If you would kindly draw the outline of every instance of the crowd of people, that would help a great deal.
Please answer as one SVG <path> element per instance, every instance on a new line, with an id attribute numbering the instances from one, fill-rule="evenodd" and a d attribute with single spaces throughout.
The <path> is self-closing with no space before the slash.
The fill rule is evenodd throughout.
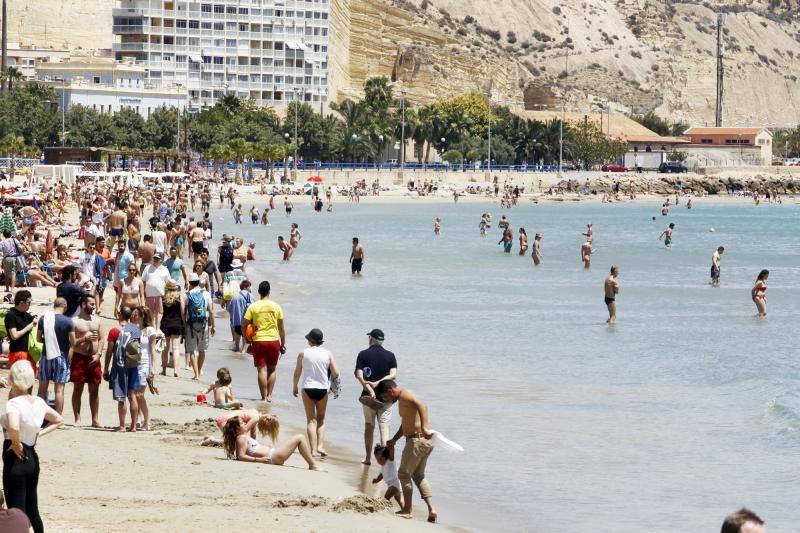
<path id="1" fill-rule="evenodd" d="M 65 384 L 72 383 L 71 407 L 75 426 L 81 426 L 84 390 L 88 390 L 90 426 L 101 427 L 100 388 L 105 382 L 117 407 L 116 432 L 133 433 L 150 430 L 152 417 L 148 396 L 170 381 L 165 376 L 203 379 L 207 355 L 219 330 L 217 321 L 227 313 L 233 352 L 250 354 L 261 402 L 271 405 L 278 385 L 279 361 L 287 352 L 285 315 L 280 304 L 273 299 L 270 281 L 252 281 L 256 244 L 226 233 L 215 241 L 211 199 L 219 198 L 219 207 L 231 210 L 235 224 L 243 224 L 244 210 L 234 186 L 197 176 L 167 189 L 156 182 L 143 187 L 91 181 L 68 186 L 60 183 L 43 189 L 41 206 L 6 210 L 0 220 L 2 266 L 10 305 L 3 320 L 9 341 L 9 379 L 0 383 L 10 389 L 1 423 L 5 431 L 3 485 L 8 508 L 21 511 L 36 533 L 43 531 L 36 492 L 40 476 L 36 442 L 64 424 Z M 399 385 L 397 356 L 385 347 L 385 332 L 374 328 L 366 334 L 366 348 L 357 354 L 354 375 L 361 390 L 357 407 L 364 416 L 364 468 L 376 462 L 381 471 L 372 482 L 386 484 L 385 498 L 399 504 L 398 517 L 412 518 L 414 485 L 427 507 L 427 521 L 436 523 L 438 516 L 425 468 L 440 435 L 430 429 L 428 406 L 417 394 Z M 218 367 L 215 381 L 202 390 L 201 396 L 210 395 L 209 406 L 222 411 L 215 421 L 220 434 L 203 438 L 202 445 L 221 447 L 228 459 L 281 466 L 296 452 L 311 470 L 321 470 L 329 454 L 325 439 L 329 398 L 340 396 L 343 374 L 320 329 L 312 327 L 305 336 L 306 345 L 298 352 L 290 382 L 292 395 L 301 399 L 306 418 L 306 430 L 279 443 L 280 421 L 274 413 L 265 413 L 235 398 L 230 369 Z M 610 325 L 616 320 L 619 268 L 614 266 L 603 284 Z M 298 223 L 291 223 L 288 239 L 277 237 L 284 261 L 289 261 L 303 239 Z M 54 288 L 50 307 L 38 316 L 30 311 L 35 298 L 25 285 Z M 727 518 L 723 533 L 764 524 L 757 516 L 745 510 Z M 526 229 L 518 228 L 520 256 L 530 251 L 535 266 L 542 261 L 540 233 L 529 244 Z M 516 206 L 522 189 L 494 182 L 494 194 L 505 208 Z M 766 283 L 769 272 L 761 272 L 751 294 L 760 315 L 766 315 Z M 249 211 L 251 224 L 268 224 L 277 197 L 273 190 L 263 211 L 252 205 Z M 360 277 L 365 259 L 364 245 L 354 236 L 350 258 L 352 275 Z M 498 222 L 504 253 L 511 253 L 515 235 L 505 214 Z M 79 206 L 79 224 L 54 235 L 52 225 L 65 222 L 69 203 Z M 585 268 L 590 268 L 594 230 L 589 223 L 580 255 Z M 719 284 L 722 247 L 712 256 L 712 283 Z M 0 512 L 0 530 L 13 519 L 22 524 L 19 514 Z M 320 212 L 323 188 L 312 190 L 312 208 Z M 492 226 L 492 216 L 484 212 L 479 227 L 484 236 Z M 113 323 L 106 327 L 99 315 L 106 301 Z M 295 204 L 286 196 L 283 201 L 286 217 L 291 217 Z M 434 233 L 441 236 L 442 219 L 435 218 Z M 345 194 L 356 203 L 360 193 L 355 188 Z M 395 403 L 399 422 L 392 432 Z M 330 188 L 323 191 L 332 210 Z M 395 451 L 401 439 L 405 442 L 399 454 Z M 672 241 L 672 227 L 663 235 Z"/>

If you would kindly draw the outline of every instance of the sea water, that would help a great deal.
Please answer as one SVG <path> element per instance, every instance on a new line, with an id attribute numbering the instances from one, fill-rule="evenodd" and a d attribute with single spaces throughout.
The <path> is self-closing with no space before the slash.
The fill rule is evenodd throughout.
<path id="1" fill-rule="evenodd" d="M 214 212 L 215 238 L 231 231 L 257 243 L 254 288 L 263 277 L 273 283 L 273 297 L 284 307 L 289 351 L 280 362 L 275 396 L 278 412 L 302 426 L 302 401 L 291 396 L 291 379 L 297 353 L 305 347 L 304 333 L 320 327 L 343 375 L 343 396 L 328 403 L 327 439 L 363 454 L 360 388 L 352 375 L 357 352 L 367 346 L 367 331 L 381 327 L 398 361 L 398 383 L 416 392 L 429 406 L 430 426 L 466 448 L 463 454 L 435 450 L 428 463 L 428 474 L 443 522 L 475 530 L 556 532 L 607 531 L 716 531 L 727 514 L 745 505 L 763 516 L 771 532 L 795 531 L 800 488 L 796 464 L 800 446 L 800 402 L 796 319 L 800 310 L 798 205 L 716 205 L 698 200 L 690 211 L 682 204 L 663 217 L 657 204 L 521 204 L 509 211 L 494 203 L 371 203 L 368 197 L 359 204 L 337 203 L 333 213 L 315 213 L 305 201 L 298 201 L 291 219 L 280 210 L 271 213 L 272 226 L 233 225 L 229 211 Z M 224 349 L 211 359 L 231 365 L 239 395 L 256 399 L 255 373 L 248 359 L 226 354 L 228 329 L 220 325 L 215 345 Z M 620 266 L 617 325 L 607 326 L 602 283 L 612 263 Z M 760 269 L 769 268 L 768 319 L 757 319 L 749 291 Z M 518 227 L 543 234 L 541 266 L 518 254 Z M 298 222 L 303 237 L 290 264 L 281 263 L 276 236 L 289 236 L 289 223 Z M 359 237 L 366 250 L 363 278 L 352 279 L 348 262 L 353 236 Z M 586 223 L 594 223 L 595 251 L 589 271 L 579 261 Z M 516 235 L 513 254 L 503 254 L 497 222 L 505 213 Z M 710 255 L 723 244 L 721 288 L 709 287 Z M 495 222 L 487 237 L 479 236 L 478 224 L 484 211 L 492 212 Z M 670 221 L 676 224 L 671 249 L 657 239 Z M 434 237 L 433 224 L 436 216 L 442 217 L 442 235 Z M 400 425 L 395 411 L 392 432 Z"/>

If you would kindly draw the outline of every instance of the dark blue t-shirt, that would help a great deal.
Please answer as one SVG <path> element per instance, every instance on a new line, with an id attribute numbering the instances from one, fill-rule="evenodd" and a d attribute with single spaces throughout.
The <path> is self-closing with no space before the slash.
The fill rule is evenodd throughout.
<path id="1" fill-rule="evenodd" d="M 69 350 L 69 334 L 75 329 L 74 324 L 72 319 L 62 314 L 55 314 L 55 320 L 54 327 L 60 350 L 62 356 L 66 356 Z M 43 321 L 44 317 L 39 319 L 38 326 L 40 330 L 44 331 Z M 43 354 L 46 354 L 46 348 L 43 344 Z M 44 341 L 46 344 L 46 336 Z"/>
<path id="2" fill-rule="evenodd" d="M 374 345 L 358 353 L 355 370 L 362 370 L 364 377 L 366 381 L 377 381 L 387 376 L 392 368 L 397 368 L 397 364 L 395 356 L 393 352 L 387 350 L 379 345 Z M 364 396 L 369 394 L 365 389 L 360 396 Z"/>

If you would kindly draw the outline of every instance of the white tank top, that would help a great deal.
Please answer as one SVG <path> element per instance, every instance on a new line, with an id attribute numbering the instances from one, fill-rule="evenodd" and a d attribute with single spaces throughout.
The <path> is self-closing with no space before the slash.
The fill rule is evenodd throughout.
<path id="1" fill-rule="evenodd" d="M 330 387 L 330 379 L 328 375 L 331 354 L 328 350 L 318 346 L 314 347 L 309 347 L 304 350 L 302 364 L 303 375 L 302 388 L 319 389 L 328 390 Z"/>

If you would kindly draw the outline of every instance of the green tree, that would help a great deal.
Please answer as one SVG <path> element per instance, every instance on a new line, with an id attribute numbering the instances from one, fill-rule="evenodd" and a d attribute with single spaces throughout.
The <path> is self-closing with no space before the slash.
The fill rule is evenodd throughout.
<path id="1" fill-rule="evenodd" d="M 26 148 L 24 139 L 21 135 L 17 135 L 12 133 L 7 133 L 0 141 L 0 148 L 10 158 L 9 171 L 10 176 L 13 177 L 16 172 L 16 159 L 17 155 L 23 154 Z"/>
<path id="2" fill-rule="evenodd" d="M 140 114 L 130 107 L 127 107 L 122 109 L 113 116 L 113 127 L 114 143 L 118 148 L 141 149 L 146 148 L 144 131 L 145 129 L 145 122 Z"/>
<path id="3" fill-rule="evenodd" d="M 144 143 L 147 147 L 158 148 L 172 148 L 176 146 L 178 131 L 178 109 L 175 107 L 160 106 L 152 111 L 149 115 L 145 123 L 144 130 Z"/>
<path id="4" fill-rule="evenodd" d="M 9 91 L 12 91 L 15 83 L 21 84 L 25 79 L 23 74 L 15 67 L 7 67 L 0 74 L 0 79 L 7 87 Z"/>
<path id="5" fill-rule="evenodd" d="M 235 138 L 228 144 L 235 161 L 235 179 L 237 183 L 240 183 L 240 164 L 243 167 L 245 161 L 252 150 L 252 145 L 243 139 L 239 138 Z"/>
<path id="6" fill-rule="evenodd" d="M 460 151 L 452 149 L 447 151 L 443 154 L 442 159 L 453 165 L 458 164 L 462 162 L 464 158 L 463 154 Z"/>

